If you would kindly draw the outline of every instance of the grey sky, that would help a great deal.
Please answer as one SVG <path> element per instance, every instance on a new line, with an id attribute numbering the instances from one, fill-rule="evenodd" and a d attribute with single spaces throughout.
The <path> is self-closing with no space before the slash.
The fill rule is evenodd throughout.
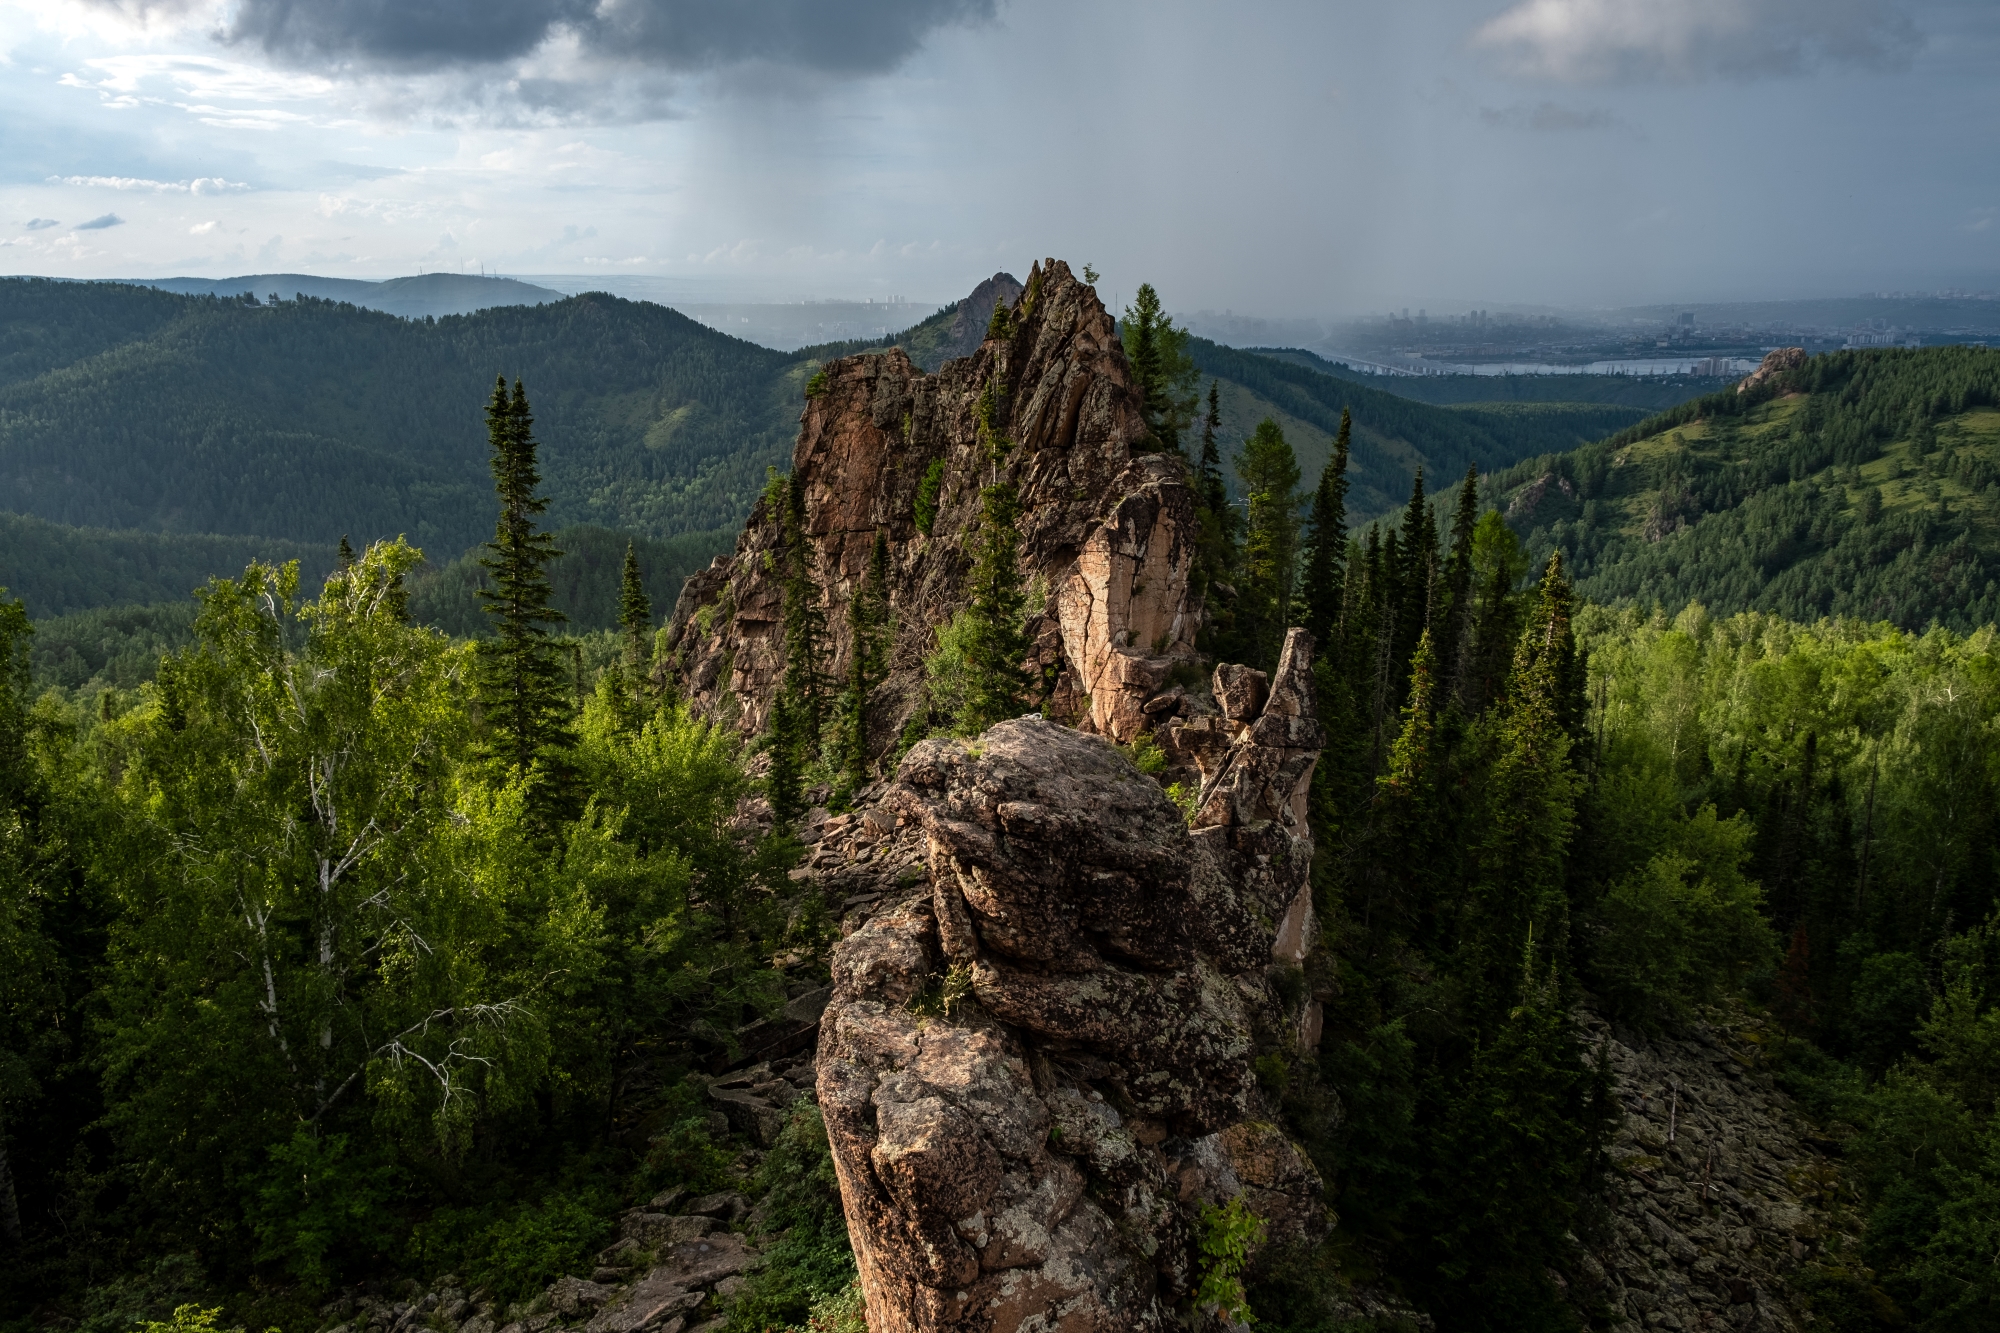
<path id="1" fill-rule="evenodd" d="M 1964 0 L 1413 0 L 1409 3 L 1080 3 L 1051 0 L 413 0 L 0 0 L 0 271 L 94 276 L 287 270 L 378 277 L 429 269 L 669 275 L 767 295 L 956 297 L 981 277 L 1049 253 L 1098 264 L 1109 297 L 1153 280 L 1172 307 L 1292 315 L 1531 302 L 1590 305 L 2000 284 L 2000 5 Z"/>

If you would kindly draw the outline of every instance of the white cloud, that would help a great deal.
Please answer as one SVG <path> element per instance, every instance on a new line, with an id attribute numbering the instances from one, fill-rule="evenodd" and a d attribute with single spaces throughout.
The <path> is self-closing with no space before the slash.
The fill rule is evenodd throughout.
<path id="1" fill-rule="evenodd" d="M 196 224 L 188 229 L 191 235 L 205 235 L 213 233 L 219 226 L 218 221 L 210 220 Z"/>
<path id="2" fill-rule="evenodd" d="M 82 187 L 105 188 L 122 191 L 146 191 L 159 193 L 218 194 L 244 191 L 252 188 L 246 183 L 208 177 L 176 182 L 167 182 L 141 178 L 114 176 L 50 176 L 47 183 Z"/>
<path id="3" fill-rule="evenodd" d="M 1524 0 L 1476 30 L 1473 45 L 1496 53 L 1510 72 L 1522 77 L 1572 83 L 1607 83 L 1640 80 L 1685 81 L 1798 73 L 1825 65 L 1904 66 L 1923 41 L 1908 17 L 1893 0 Z"/>

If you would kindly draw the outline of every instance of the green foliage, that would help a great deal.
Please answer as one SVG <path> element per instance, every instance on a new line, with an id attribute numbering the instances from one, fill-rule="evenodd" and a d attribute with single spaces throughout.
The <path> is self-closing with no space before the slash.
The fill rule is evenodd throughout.
<path id="1" fill-rule="evenodd" d="M 958 643 L 963 655 L 955 729 L 969 736 L 1024 712 L 1030 683 L 1023 662 L 1031 645 L 1025 633 L 1026 590 L 1019 566 L 1019 500 L 1011 482 L 1000 482 L 982 491 L 982 512 Z M 940 652 L 945 648 L 945 636 L 940 634 Z"/>
<path id="2" fill-rule="evenodd" d="M 728 1309 L 728 1333 L 753 1333 L 806 1321 L 829 1332 L 851 1326 L 856 1273 L 823 1119 L 816 1107 L 803 1103 L 794 1110 L 758 1172 L 767 1238 L 766 1258 Z"/>
<path id="3" fill-rule="evenodd" d="M 217 1330 L 216 1322 L 221 1313 L 220 1307 L 205 1309 L 191 1303 L 177 1306 L 168 1321 L 141 1321 L 137 1327 L 137 1333 L 240 1333 L 240 1330 Z"/>
<path id="4" fill-rule="evenodd" d="M 1203 1202 L 1199 1217 L 1200 1273 L 1192 1300 L 1198 1308 L 1209 1310 L 1222 1320 L 1253 1322 L 1242 1278 L 1252 1248 L 1263 1243 L 1268 1233 L 1264 1223 L 1238 1195 L 1221 1208 Z"/>
<path id="5" fill-rule="evenodd" d="M 527 1299 L 557 1277 L 588 1269 L 591 1253 L 601 1245 L 610 1228 L 609 1220 L 581 1199 L 558 1193 L 517 1211 L 493 1224 L 484 1235 L 480 1251 L 470 1266 L 473 1281 L 492 1290 L 500 1299 Z"/>
<path id="6" fill-rule="evenodd" d="M 1165 314 L 1157 293 L 1150 284 L 1141 284 L 1133 306 L 1127 308 L 1119 330 L 1154 449 L 1179 450 L 1182 435 L 1194 419 L 1199 372 L 1188 350 L 1190 334 Z"/>
<path id="7" fill-rule="evenodd" d="M 1277 423 L 1266 417 L 1235 459 L 1236 472 L 1244 485 L 1248 506 L 1247 530 L 1242 553 L 1242 574 L 1237 618 L 1250 664 L 1267 671 L 1274 670 L 1292 606 L 1298 533 L 1299 483 L 1301 475 L 1296 458 Z"/>
<path id="8" fill-rule="evenodd" d="M 1828 615 L 1882 619 L 1915 631 L 1934 621 L 1964 632 L 2000 617 L 2000 385 L 2000 351 L 1968 347 L 1828 353 L 1741 394 L 1733 389 L 1687 403 L 1594 445 L 1518 464 L 1492 479 L 1517 527 L 1537 552 L 1560 547 L 1573 564 L 1581 592 L 1602 603 L 1678 607 L 1693 599 L 1724 615 L 1755 608 L 1804 622 Z"/>
<path id="9" fill-rule="evenodd" d="M 807 382 L 803 394 L 809 399 L 821 397 L 828 391 L 829 383 L 826 370 L 822 368 L 815 371 Z"/>
<path id="10" fill-rule="evenodd" d="M 1712 803 L 1675 825 L 1667 837 L 1668 847 L 1610 886 L 1591 916 L 1590 973 L 1615 1012 L 1647 1029 L 1676 1024 L 1688 1017 L 1689 1006 L 1714 1001 L 1755 970 L 1776 965 L 1776 937 L 1761 911 L 1761 887 L 1743 874 L 1756 830 L 1740 815 L 1720 821 Z"/>
<path id="11" fill-rule="evenodd" d="M 921 478 L 914 504 L 914 522 L 919 531 L 926 536 L 930 535 L 937 515 L 939 500 L 945 474 L 945 460 L 940 457 L 931 461 Z"/>
<path id="12" fill-rule="evenodd" d="M 322 1293 L 342 1268 L 390 1249 L 395 1240 L 391 1204 L 399 1192 L 395 1163 L 380 1157 L 372 1162 L 351 1152 L 348 1134 L 317 1135 L 302 1125 L 288 1141 L 270 1149 L 270 1167 L 252 1205 L 252 1227 L 258 1241 L 257 1262 L 279 1264 L 310 1293 Z"/>
<path id="13" fill-rule="evenodd" d="M 1014 335 L 1016 327 L 1012 312 L 1005 302 L 996 301 L 990 316 L 985 332 L 986 339 L 1010 340 Z"/>
<path id="14" fill-rule="evenodd" d="M 495 585 L 479 593 L 495 623 L 495 637 L 479 644 L 476 683 L 486 731 L 485 754 L 505 772 L 529 784 L 537 807 L 545 811 L 561 798 L 569 740 L 564 657 L 545 627 L 562 619 L 554 609 L 546 567 L 560 554 L 549 535 L 538 530 L 537 520 L 549 503 L 539 492 L 540 476 L 530 410 L 522 383 L 516 380 L 510 400 L 503 377 L 497 381 L 487 413 L 493 475 L 501 506 L 496 534 L 482 563 Z"/>

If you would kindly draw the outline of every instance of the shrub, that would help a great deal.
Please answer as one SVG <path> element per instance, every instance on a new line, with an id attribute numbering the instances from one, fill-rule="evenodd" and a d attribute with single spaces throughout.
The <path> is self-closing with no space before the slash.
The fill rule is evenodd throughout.
<path id="1" fill-rule="evenodd" d="M 941 457 L 932 461 L 922 477 L 914 503 L 914 519 L 919 532 L 926 536 L 931 534 L 938 509 L 938 504 L 945 473 L 945 462 Z"/>
<path id="2" fill-rule="evenodd" d="M 1212 1308 L 1221 1321 L 1246 1321 L 1252 1318 L 1242 1278 L 1252 1248 L 1266 1240 L 1266 1229 L 1262 1220 L 1249 1210 L 1239 1195 L 1221 1209 L 1204 1202 L 1199 1219 L 1199 1245 L 1201 1257 L 1201 1274 L 1194 1298 L 1197 1308 Z"/>
<path id="3" fill-rule="evenodd" d="M 855 1326 L 844 1300 L 852 1302 L 856 1272 L 824 1123 L 818 1109 L 802 1101 L 759 1168 L 757 1182 L 762 1191 L 763 1232 L 770 1238 L 761 1264 L 730 1308 L 727 1333 L 760 1333 L 810 1319 L 814 1332 L 843 1333 Z"/>

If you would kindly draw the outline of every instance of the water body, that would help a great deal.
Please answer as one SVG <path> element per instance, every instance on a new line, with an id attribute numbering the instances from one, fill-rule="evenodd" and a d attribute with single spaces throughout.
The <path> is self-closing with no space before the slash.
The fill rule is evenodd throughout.
<path id="1" fill-rule="evenodd" d="M 1616 375 L 1642 377 L 1696 376 L 1737 377 L 1753 372 L 1760 362 L 1756 359 L 1736 357 L 1691 357 L 1608 359 L 1579 364 L 1562 364 L 1535 362 L 1457 363 L 1423 360 L 1386 362 L 1340 354 L 1327 354 L 1327 359 L 1362 373 L 1396 376 L 1466 375 L 1496 377 L 1514 375 Z"/>

